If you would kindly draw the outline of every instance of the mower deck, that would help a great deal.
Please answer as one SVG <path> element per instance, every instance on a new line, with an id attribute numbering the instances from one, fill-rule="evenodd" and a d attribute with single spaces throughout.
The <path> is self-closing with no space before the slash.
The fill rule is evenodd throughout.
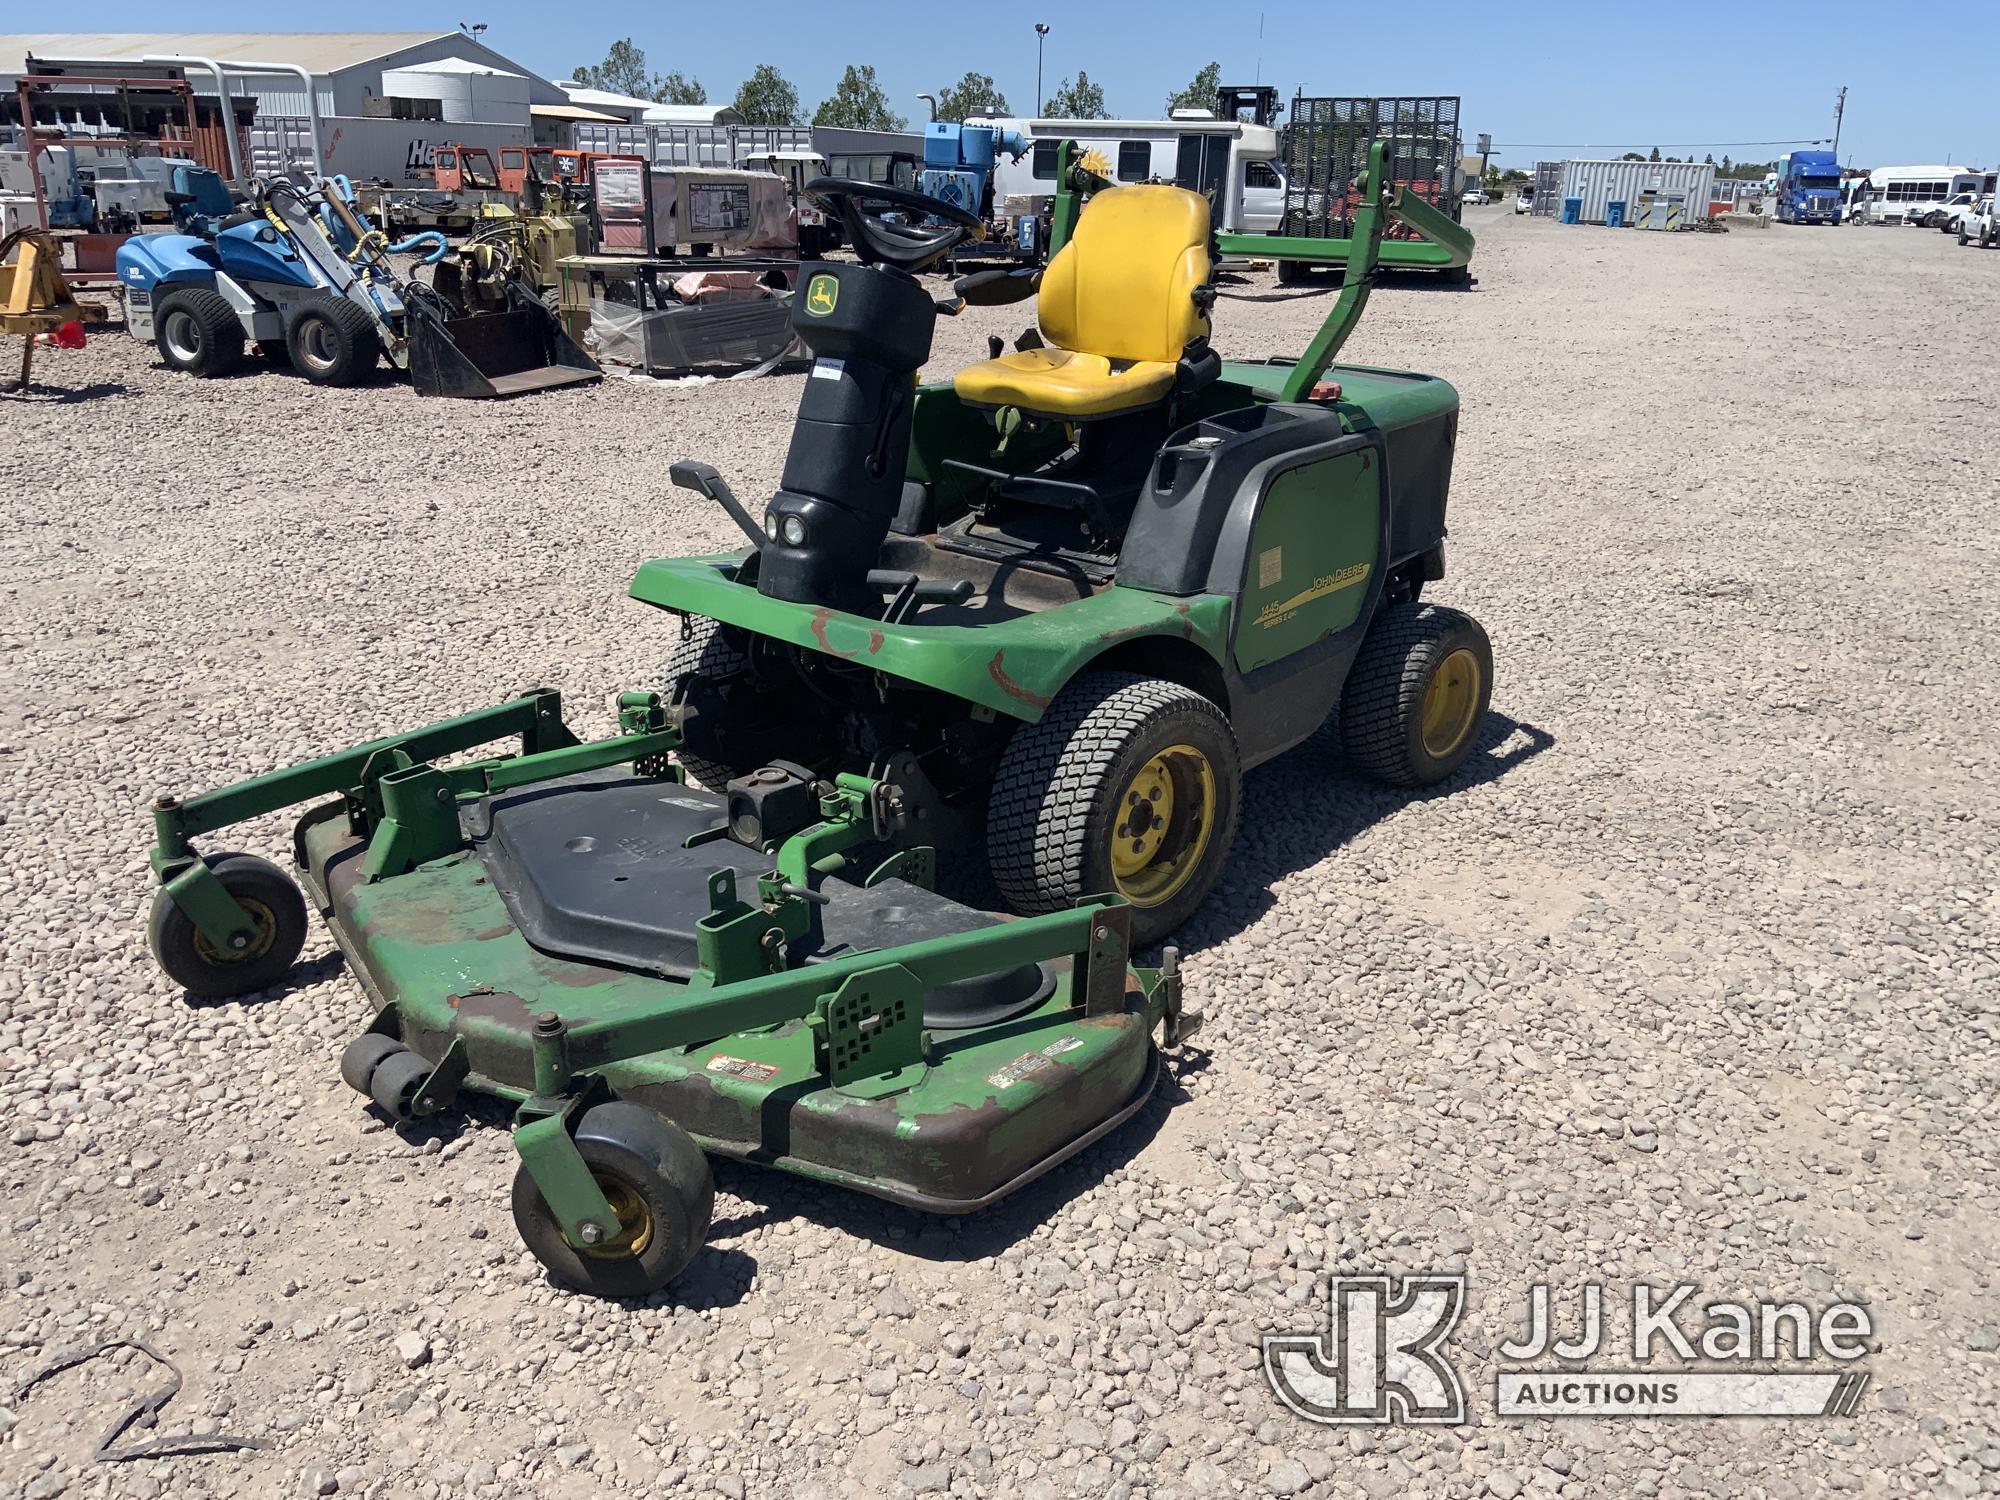
<path id="1" fill-rule="evenodd" d="M 1126 1003 L 1110 1014 L 1088 1015 L 1077 1006 L 1070 958 L 1020 962 L 923 992 L 926 1061 L 859 1090 L 829 1086 L 814 1028 L 804 1017 L 727 1033 L 725 1020 L 712 1041 L 615 1056 L 619 1032 L 687 996 L 698 969 L 696 917 L 708 909 L 708 886 L 718 868 L 751 878 L 770 860 L 725 838 L 683 846 L 724 820 L 724 799 L 670 779 L 596 772 L 523 788 L 462 809 L 466 848 L 382 883 L 361 878 L 366 844 L 336 818 L 309 824 L 303 840 L 305 881 L 345 956 L 406 1047 L 434 1065 L 457 1053 L 468 1073 L 461 1087 L 519 1102 L 534 1093 L 535 1023 L 551 1013 L 567 1025 L 571 1066 L 596 1071 L 617 1094 L 675 1121 L 709 1152 L 784 1168 L 930 1211 L 969 1212 L 1007 1194 L 1116 1126 L 1149 1096 L 1156 1069 L 1144 992 L 1128 973 Z M 822 940 L 802 953 L 804 971 L 855 956 L 1002 927 L 1002 922 L 893 876 L 866 887 L 833 877 L 823 883 Z"/>

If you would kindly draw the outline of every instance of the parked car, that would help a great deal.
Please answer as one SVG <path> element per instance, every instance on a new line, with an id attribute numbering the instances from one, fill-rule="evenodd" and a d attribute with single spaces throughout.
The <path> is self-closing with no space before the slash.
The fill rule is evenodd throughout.
<path id="1" fill-rule="evenodd" d="M 1482 187 L 1475 186 L 1465 189 L 1461 201 L 1463 205 L 1484 206 L 1490 202 L 1490 198 Z"/>
<path id="2" fill-rule="evenodd" d="M 1514 211 L 1516 215 L 1528 214 L 1532 212 L 1534 199 L 1534 191 L 1532 187 L 1524 186 L 1519 190 L 1514 201 Z"/>

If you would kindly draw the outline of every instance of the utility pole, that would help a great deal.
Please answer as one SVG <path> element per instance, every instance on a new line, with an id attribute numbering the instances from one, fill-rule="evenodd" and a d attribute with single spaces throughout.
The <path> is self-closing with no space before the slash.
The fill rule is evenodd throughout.
<path id="1" fill-rule="evenodd" d="M 1846 86 L 1840 86 L 1836 104 L 1836 116 L 1835 135 L 1833 141 L 1833 153 L 1838 164 L 1839 139 L 1841 128 L 1841 123 L 1844 112 L 1844 103 L 1847 90 Z"/>

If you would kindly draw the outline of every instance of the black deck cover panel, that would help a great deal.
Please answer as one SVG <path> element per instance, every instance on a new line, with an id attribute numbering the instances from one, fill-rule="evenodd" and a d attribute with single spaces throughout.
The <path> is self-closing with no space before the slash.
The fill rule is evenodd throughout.
<path id="1" fill-rule="evenodd" d="M 462 816 L 491 880 L 527 941 L 544 952 L 684 981 L 698 966 L 696 922 L 708 913 L 707 877 L 721 867 L 736 871 L 739 898 L 755 903 L 757 876 L 772 869 L 771 857 L 724 837 L 687 849 L 685 839 L 724 822 L 724 797 L 690 785 L 618 771 L 585 773 L 495 796 Z M 869 888 L 833 877 L 820 885 L 831 903 L 820 909 L 824 942 L 804 960 L 823 961 L 861 950 L 884 949 L 993 926 L 1001 919 L 894 877 Z M 1046 967 L 1029 966 L 927 991 L 924 1023 L 943 1030 L 986 1025 L 1020 1013 L 1047 998 L 1054 982 Z"/>

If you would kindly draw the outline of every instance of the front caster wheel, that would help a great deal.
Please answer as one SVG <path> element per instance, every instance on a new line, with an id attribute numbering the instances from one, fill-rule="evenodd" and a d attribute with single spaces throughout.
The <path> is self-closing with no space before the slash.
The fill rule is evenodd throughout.
<path id="1" fill-rule="evenodd" d="M 617 1100 L 585 1111 L 574 1135 L 576 1147 L 618 1218 L 618 1233 L 586 1249 L 571 1245 L 525 1165 L 517 1172 L 512 1191 L 512 1214 L 525 1245 L 556 1280 L 578 1291 L 606 1297 L 643 1297 L 667 1283 L 689 1264 L 705 1239 L 712 1213 L 714 1189 L 706 1158 L 690 1137 L 670 1121 L 636 1104 Z"/>
<path id="2" fill-rule="evenodd" d="M 197 997 L 215 999 L 235 997 L 271 987 L 283 979 L 302 950 L 307 930 L 306 906 L 297 885 L 271 862 L 246 853 L 208 855 L 203 860 L 251 919 L 255 931 L 249 943 L 236 951 L 213 944 L 163 889 L 155 896 L 148 923 L 148 947 L 166 974 Z"/>

